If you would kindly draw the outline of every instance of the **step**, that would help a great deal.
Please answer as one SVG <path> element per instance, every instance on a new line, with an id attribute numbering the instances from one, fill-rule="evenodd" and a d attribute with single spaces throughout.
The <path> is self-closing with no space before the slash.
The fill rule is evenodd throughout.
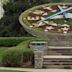
<path id="1" fill-rule="evenodd" d="M 43 68 L 61 68 L 66 69 L 66 68 L 70 69 L 71 68 L 72 70 L 72 56 L 58 55 L 60 56 L 56 55 L 46 55 L 48 56 L 44 56 L 43 59 Z"/>
<path id="2" fill-rule="evenodd" d="M 48 46 L 48 49 L 72 49 L 72 47 L 70 46 Z"/>
<path id="3" fill-rule="evenodd" d="M 70 49 L 66 48 L 67 49 L 62 48 L 60 49 L 61 48 L 56 49 L 58 48 L 54 49 L 56 48 L 51 49 L 53 48 L 50 49 L 49 47 L 47 50 L 47 55 L 72 55 L 72 49 L 68 48 Z"/>
<path id="4" fill-rule="evenodd" d="M 51 69 L 49 68 L 54 69 L 72 69 L 72 65 L 46 65 L 44 66 L 43 64 L 43 68 Z"/>
<path id="5" fill-rule="evenodd" d="M 68 56 L 62 55 L 48 55 L 43 57 L 44 58 L 72 58 L 72 56 Z"/>

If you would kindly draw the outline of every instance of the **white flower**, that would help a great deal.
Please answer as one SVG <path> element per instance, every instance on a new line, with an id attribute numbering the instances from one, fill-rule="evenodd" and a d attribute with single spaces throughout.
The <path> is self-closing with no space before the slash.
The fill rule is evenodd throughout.
<path id="1" fill-rule="evenodd" d="M 64 31 L 62 32 L 66 34 L 68 32 L 69 28 L 65 27 L 60 29 L 62 29 Z"/>
<path id="2" fill-rule="evenodd" d="M 42 15 L 48 15 L 48 13 L 46 12 Z"/>
<path id="3" fill-rule="evenodd" d="M 34 17 L 32 17 L 28 16 L 27 19 L 30 20 L 39 20 L 39 17 L 38 16 Z"/>
<path id="4" fill-rule="evenodd" d="M 63 28 L 60 28 L 64 31 L 68 31 L 70 29 L 66 27 Z"/>
<path id="5" fill-rule="evenodd" d="M 49 31 L 45 29 L 44 31 L 46 32 Z"/>
<path id="6" fill-rule="evenodd" d="M 41 16 L 41 20 L 44 20 L 46 18 L 42 17 Z"/>
<path id="7" fill-rule="evenodd" d="M 53 10 L 50 12 L 56 12 L 58 10 Z"/>
<path id="8" fill-rule="evenodd" d="M 45 7 L 44 9 L 52 10 L 52 8 L 50 7 Z"/>
<path id="9" fill-rule="evenodd" d="M 55 29 L 51 26 L 47 26 L 46 29 L 48 30 L 50 30 Z"/>
<path id="10" fill-rule="evenodd" d="M 44 21 L 44 23 L 49 24 L 49 21 Z"/>
<path id="11" fill-rule="evenodd" d="M 34 26 L 30 25 L 31 28 Z"/>
<path id="12" fill-rule="evenodd" d="M 62 32 L 65 34 L 68 32 L 66 31 Z"/>
<path id="13" fill-rule="evenodd" d="M 67 8 L 67 6 L 62 6 L 62 8 Z"/>
<path id="14" fill-rule="evenodd" d="M 55 23 L 50 24 L 53 26 L 57 26 L 57 24 Z"/>
<path id="15" fill-rule="evenodd" d="M 71 27 L 67 24 L 62 24 L 64 25 L 60 25 L 63 27 Z"/>
<path id="16" fill-rule="evenodd" d="M 32 13 L 36 14 L 40 14 L 44 13 L 44 11 L 38 10 L 36 10 L 36 11 Z"/>

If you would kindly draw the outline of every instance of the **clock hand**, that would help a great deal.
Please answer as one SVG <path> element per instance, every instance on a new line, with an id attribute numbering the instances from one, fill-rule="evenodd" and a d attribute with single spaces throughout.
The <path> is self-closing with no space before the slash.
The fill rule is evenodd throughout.
<path id="1" fill-rule="evenodd" d="M 66 12 L 72 9 L 72 7 L 68 8 L 64 10 L 54 14 L 50 16 L 45 18 L 45 19 L 39 21 L 36 23 L 39 23 L 52 18 L 53 17 L 65 12 Z"/>
<path id="2" fill-rule="evenodd" d="M 67 13 L 63 12 L 64 17 L 67 18 L 68 18 L 67 15 Z M 57 7 L 62 11 L 65 10 L 60 6 Z"/>

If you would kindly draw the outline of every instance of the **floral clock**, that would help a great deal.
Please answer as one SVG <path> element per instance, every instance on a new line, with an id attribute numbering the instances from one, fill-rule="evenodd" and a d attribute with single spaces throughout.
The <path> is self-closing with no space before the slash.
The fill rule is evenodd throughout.
<path id="1" fill-rule="evenodd" d="M 34 7 L 30 9 L 29 9 L 21 14 L 20 19 L 21 24 L 25 27 L 25 25 L 31 29 L 32 29 L 44 32 L 49 33 L 56 33 L 65 34 L 72 33 L 72 4 L 70 3 L 56 3 L 54 4 L 47 4 Z"/>

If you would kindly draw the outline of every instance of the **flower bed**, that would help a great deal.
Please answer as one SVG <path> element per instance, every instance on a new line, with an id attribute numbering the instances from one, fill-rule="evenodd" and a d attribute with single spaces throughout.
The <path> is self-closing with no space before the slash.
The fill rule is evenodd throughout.
<path id="1" fill-rule="evenodd" d="M 28 26 L 31 30 L 32 29 L 44 32 L 48 33 L 46 32 L 51 33 L 56 33 L 65 34 L 72 33 L 72 10 L 68 11 L 67 16 L 68 14 L 70 18 L 65 18 L 63 14 L 58 15 L 53 17 L 50 19 L 46 20 L 42 22 L 41 21 L 50 16 L 59 12 L 60 12 L 59 8 L 57 7 L 60 6 L 64 9 L 66 9 L 70 7 L 72 7 L 72 4 L 70 3 L 63 3 L 65 4 L 61 3 L 58 3 L 54 4 L 47 4 L 34 7 L 28 10 L 21 14 L 20 19 L 21 24 L 24 26 L 24 29 L 26 25 L 28 29 Z M 22 21 L 21 23 L 21 19 L 22 17 Z"/>

